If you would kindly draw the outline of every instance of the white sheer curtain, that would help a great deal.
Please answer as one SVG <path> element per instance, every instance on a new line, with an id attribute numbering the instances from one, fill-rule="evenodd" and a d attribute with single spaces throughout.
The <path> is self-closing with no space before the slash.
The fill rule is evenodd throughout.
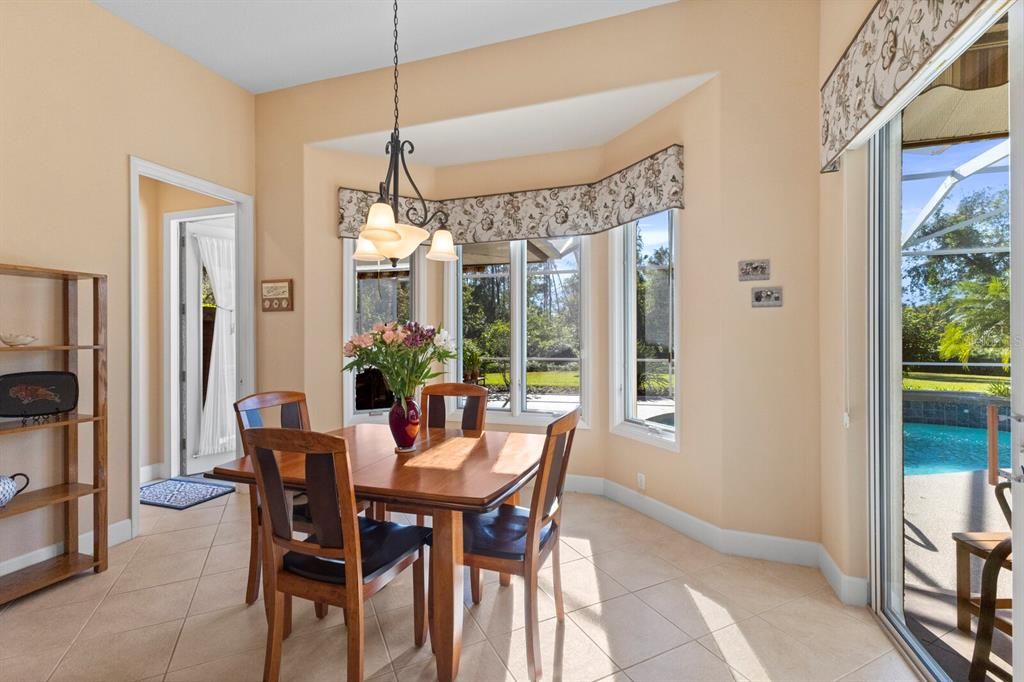
<path id="1" fill-rule="evenodd" d="M 203 456 L 232 450 L 235 446 L 235 421 L 232 407 L 236 398 L 235 383 L 236 374 L 235 353 L 235 251 L 233 239 L 196 235 L 201 262 L 207 271 L 217 306 L 206 396 L 202 412 L 199 446 L 199 455 Z"/>

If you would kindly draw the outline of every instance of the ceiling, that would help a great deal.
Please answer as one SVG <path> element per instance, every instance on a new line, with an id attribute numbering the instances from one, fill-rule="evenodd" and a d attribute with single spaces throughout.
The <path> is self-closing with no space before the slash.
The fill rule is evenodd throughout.
<path id="1" fill-rule="evenodd" d="M 402 127 L 402 138 L 415 142 L 415 152 L 409 158 L 410 162 L 438 167 L 594 147 L 605 144 L 707 81 L 711 73 L 633 86 L 533 105 L 417 125 Z M 390 133 L 389 129 L 321 142 L 315 146 L 343 151 L 384 157 L 384 147 Z"/>
<path id="2" fill-rule="evenodd" d="M 385 0 L 239 0 L 231 1 L 189 0 L 94 0 L 97 4 L 251 92 L 258 93 L 387 66 L 392 63 L 392 6 Z M 418 60 L 568 27 L 665 4 L 673 0 L 402 0 L 399 10 L 400 57 L 403 62 Z"/>

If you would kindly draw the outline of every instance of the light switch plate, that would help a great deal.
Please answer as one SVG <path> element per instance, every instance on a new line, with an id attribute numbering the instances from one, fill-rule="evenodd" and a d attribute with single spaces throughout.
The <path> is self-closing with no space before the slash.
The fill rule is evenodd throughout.
<path id="1" fill-rule="evenodd" d="M 753 308 L 766 307 L 782 307 L 783 303 L 783 291 L 782 287 L 753 287 L 751 290 L 751 304 Z"/>
<path id="2" fill-rule="evenodd" d="M 753 259 L 751 260 L 742 260 L 738 262 L 738 271 L 739 281 L 749 281 L 766 280 L 770 279 L 770 259 Z"/>

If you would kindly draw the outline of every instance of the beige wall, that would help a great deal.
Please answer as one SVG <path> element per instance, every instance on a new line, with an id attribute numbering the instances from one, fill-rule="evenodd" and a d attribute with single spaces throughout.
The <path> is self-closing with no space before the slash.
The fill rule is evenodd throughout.
<path id="1" fill-rule="evenodd" d="M 254 191 L 254 96 L 87 1 L 53 2 L 0 2 L 0 261 L 101 272 L 109 275 L 109 506 L 111 523 L 129 517 L 129 155 L 135 155 L 249 194 Z M 51 434 L 34 439 L 29 435 L 4 438 L 0 445 L 0 471 L 38 471 L 34 486 L 54 483 L 56 452 L 44 452 Z M 0 561 L 57 541 L 49 509 L 3 521 Z M 0 322 L 38 330 L 53 324 L 55 298 L 33 282 L 26 290 L 4 280 L 4 310 L 31 308 L 19 315 L 38 316 L 38 323 L 5 316 Z M 82 531 L 88 528 L 90 514 L 82 513 Z M 6 294 L 25 291 L 14 304 Z"/>
<path id="2" fill-rule="evenodd" d="M 141 441 L 140 466 L 160 464 L 165 461 L 165 435 L 163 429 L 163 412 L 167 391 L 172 389 L 165 386 L 163 367 L 164 358 L 163 321 L 165 295 L 164 215 L 168 213 L 231 205 L 227 202 L 143 176 L 139 186 L 140 238 L 146 261 L 140 272 L 142 309 L 146 319 L 141 331 L 141 348 L 145 360 L 140 366 L 140 392 L 147 400 L 141 407 L 140 421 Z"/>
<path id="3" fill-rule="evenodd" d="M 456 117 L 680 76 L 715 73 L 717 77 L 674 107 L 603 150 L 599 160 L 587 152 L 575 153 L 586 173 L 631 162 L 677 138 L 686 145 L 687 207 L 679 233 L 684 254 L 681 283 L 686 386 L 683 399 L 682 452 L 677 455 L 607 436 L 606 294 L 603 279 L 592 283 L 596 348 L 593 423 L 574 455 L 574 472 L 600 474 L 633 488 L 637 471 L 648 473 L 648 494 L 725 527 L 811 540 L 820 540 L 818 377 L 818 212 L 816 187 L 818 4 L 801 2 L 683 2 L 586 25 L 405 65 L 402 71 L 402 123 L 406 125 Z M 389 119 L 388 70 L 379 70 L 257 96 L 257 270 L 261 277 L 294 277 L 299 310 L 291 314 L 258 317 L 260 388 L 302 386 L 312 395 L 314 427 L 337 425 L 341 415 L 339 246 L 334 236 L 334 191 L 339 177 L 354 186 L 373 190 L 384 167 L 384 159 L 361 164 L 348 160 L 333 168 L 329 152 L 308 149 L 310 143 L 374 130 Z M 502 189 L 549 183 L 556 169 L 499 163 L 436 171 L 423 181 L 443 196 L 476 192 L 500 179 Z M 777 282 L 786 286 L 786 307 L 771 311 L 749 309 L 749 287 L 736 282 L 737 259 L 771 256 Z M 605 238 L 595 238 L 592 251 L 598 268 L 607 261 Z M 723 38 L 750 49 L 722 50 Z"/>
<path id="4" fill-rule="evenodd" d="M 865 148 L 844 154 L 840 172 L 819 176 L 819 272 L 819 312 L 821 407 L 821 516 L 823 544 L 842 571 L 850 575 L 867 576 L 868 566 L 867 531 L 867 348 L 867 156 Z M 875 0 L 822 0 L 820 22 L 819 83 L 825 80 L 873 6 Z M 844 426 L 844 412 L 849 414 L 849 427 Z"/>

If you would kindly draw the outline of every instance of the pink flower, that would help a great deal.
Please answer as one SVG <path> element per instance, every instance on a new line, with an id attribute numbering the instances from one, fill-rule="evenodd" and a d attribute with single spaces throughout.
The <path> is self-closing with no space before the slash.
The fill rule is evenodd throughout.
<path id="1" fill-rule="evenodd" d="M 383 332 L 385 329 L 385 324 L 378 322 L 373 325 L 373 331 L 379 333 Z"/>
<path id="2" fill-rule="evenodd" d="M 383 340 L 387 343 L 391 343 L 396 340 L 397 337 L 395 331 L 394 333 L 390 328 L 383 333 Z"/>
<path id="3" fill-rule="evenodd" d="M 354 357 L 355 353 L 354 351 L 355 349 L 353 342 L 349 340 L 344 346 L 344 357 Z"/>
<path id="4" fill-rule="evenodd" d="M 373 338 L 371 334 L 367 333 L 354 337 L 353 342 L 356 346 L 363 348 L 369 347 L 373 345 Z"/>

